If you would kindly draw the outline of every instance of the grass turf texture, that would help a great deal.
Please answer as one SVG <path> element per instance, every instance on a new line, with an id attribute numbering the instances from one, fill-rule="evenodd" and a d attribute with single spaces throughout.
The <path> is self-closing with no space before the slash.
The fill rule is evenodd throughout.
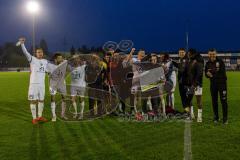
<path id="1" fill-rule="evenodd" d="M 179 159 L 183 159 L 184 141 L 184 122 L 142 123 L 120 122 L 113 118 L 106 117 L 106 118 L 88 122 L 70 123 L 58 121 L 55 123 L 50 122 L 34 126 L 31 123 L 31 116 L 27 96 L 29 77 L 29 73 L 6 73 L 2 72 L 0 76 L 0 160 L 9 159 L 13 160 L 18 159 L 24 159 L 35 160 L 42 159 L 46 160 L 55 159 L 61 160 L 62 159 L 120 159 L 135 159 L 139 160 L 144 159 L 171 159 L 175 160 Z M 204 95 L 203 99 L 204 103 L 203 119 L 203 123 L 199 124 L 195 122 L 192 125 L 192 151 L 193 159 L 199 160 L 204 159 L 218 160 L 239 159 L 240 143 L 240 110 L 239 106 L 240 102 L 239 94 L 240 86 L 239 82 L 240 76 L 240 72 L 229 72 L 228 77 L 229 125 L 225 126 L 221 124 L 214 125 L 212 121 L 212 111 L 208 80 L 204 79 Z M 44 115 L 48 118 L 51 119 L 49 96 L 48 90 L 47 90 Z M 176 96 L 176 105 L 180 110 L 180 98 L 177 91 Z"/>

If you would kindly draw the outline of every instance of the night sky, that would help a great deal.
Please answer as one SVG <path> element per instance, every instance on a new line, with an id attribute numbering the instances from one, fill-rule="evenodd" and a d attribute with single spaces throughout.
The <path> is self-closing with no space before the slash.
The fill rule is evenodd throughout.
<path id="1" fill-rule="evenodd" d="M 102 46 L 105 42 L 110 40 L 118 42 L 123 39 L 129 39 L 133 41 L 136 48 L 143 48 L 149 51 L 174 51 L 181 47 L 185 47 L 185 33 L 188 25 L 190 36 L 190 47 L 200 50 L 206 50 L 213 47 L 219 50 L 240 50 L 240 0 L 39 0 L 41 4 L 41 12 L 38 14 L 36 26 L 37 42 L 43 37 L 47 41 L 50 51 L 60 51 L 64 50 L 63 41 L 66 36 L 68 50 L 72 44 L 77 47 L 85 44 L 89 46 Z M 31 17 L 26 10 L 26 0 L 0 0 L 0 45 L 7 41 L 14 42 L 22 35 L 26 36 L 29 40 L 28 44 L 31 44 Z"/>

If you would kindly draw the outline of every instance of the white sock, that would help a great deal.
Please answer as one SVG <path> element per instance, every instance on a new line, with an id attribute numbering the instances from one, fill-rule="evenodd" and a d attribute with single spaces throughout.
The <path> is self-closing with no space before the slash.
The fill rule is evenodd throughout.
<path id="1" fill-rule="evenodd" d="M 82 115 L 84 111 L 84 107 L 85 103 L 83 100 L 81 103 L 81 113 Z"/>
<path id="2" fill-rule="evenodd" d="M 36 119 L 36 104 L 30 104 L 30 107 L 33 119 Z"/>
<path id="3" fill-rule="evenodd" d="M 202 109 L 198 109 L 198 118 L 202 118 Z"/>
<path id="4" fill-rule="evenodd" d="M 119 107 L 120 112 L 123 112 L 122 107 L 122 103 L 119 103 L 118 107 Z"/>
<path id="5" fill-rule="evenodd" d="M 163 113 L 164 114 L 166 114 L 165 101 L 163 98 L 161 101 L 161 105 Z"/>
<path id="6" fill-rule="evenodd" d="M 171 97 L 171 103 L 173 110 L 175 107 L 174 105 L 175 101 L 174 92 L 173 94 L 172 92 Z"/>
<path id="7" fill-rule="evenodd" d="M 38 117 L 42 117 L 42 113 L 44 108 L 44 103 L 40 102 L 38 104 Z"/>
<path id="8" fill-rule="evenodd" d="M 55 113 L 56 106 L 55 102 L 51 102 L 51 106 L 52 116 L 55 117 L 56 117 L 56 111 Z"/>
<path id="9" fill-rule="evenodd" d="M 61 116 L 64 117 L 65 115 L 66 106 L 65 102 L 62 102 L 61 106 L 62 108 Z"/>
<path id="10" fill-rule="evenodd" d="M 150 108 L 148 109 L 152 111 L 152 108 L 151 97 L 148 97 L 147 104 L 147 106 Z"/>
<path id="11" fill-rule="evenodd" d="M 134 110 L 136 114 L 137 112 L 137 98 L 138 97 L 134 96 Z"/>
<path id="12" fill-rule="evenodd" d="M 77 106 L 76 102 L 73 102 L 73 105 L 75 113 L 73 114 L 77 115 Z"/>
<path id="13" fill-rule="evenodd" d="M 171 108 L 171 95 L 169 94 L 167 95 L 168 97 L 167 102 L 169 107 L 170 106 Z"/>
<path id="14" fill-rule="evenodd" d="M 192 105 L 191 107 L 191 113 L 193 116 L 194 113 L 194 109 Z"/>

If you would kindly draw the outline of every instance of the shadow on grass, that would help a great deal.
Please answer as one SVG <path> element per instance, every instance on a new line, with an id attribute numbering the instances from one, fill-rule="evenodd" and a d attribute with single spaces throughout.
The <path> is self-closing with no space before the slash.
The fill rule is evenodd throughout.
<path id="1" fill-rule="evenodd" d="M 44 127 L 46 127 L 42 124 L 40 124 L 39 127 L 39 131 L 40 147 L 40 159 L 51 159 L 51 154 L 48 152 L 50 151 L 49 148 L 48 138 L 46 134 L 45 129 Z"/>
<path id="2" fill-rule="evenodd" d="M 100 143 L 100 146 L 102 146 L 102 143 L 106 143 L 106 145 L 109 149 L 106 150 L 109 151 L 113 154 L 114 154 L 114 157 L 118 157 L 117 158 L 122 160 L 123 159 L 130 159 L 125 153 L 124 149 L 117 143 L 114 141 L 111 135 L 111 133 L 110 136 L 108 131 L 107 133 L 104 127 L 103 129 L 99 124 L 100 123 L 97 123 L 93 124 L 89 124 L 89 128 L 92 132 L 93 134 L 94 132 L 97 138 Z M 107 131 L 112 130 L 112 128 L 108 128 Z M 102 120 L 98 120 L 98 122 L 101 121 L 102 123 Z"/>
<path id="3" fill-rule="evenodd" d="M 62 134 L 62 130 L 58 127 L 62 124 L 58 123 L 54 123 L 53 125 L 54 127 L 54 131 L 56 139 L 59 144 L 60 148 L 60 152 L 62 155 L 62 159 L 67 159 L 71 158 L 69 156 L 71 155 L 69 150 L 67 146 L 67 144 Z"/>
<path id="4" fill-rule="evenodd" d="M 30 117 L 29 115 L 19 112 L 16 111 L 16 109 L 10 107 L 6 108 L 7 107 L 1 107 L 0 109 L 0 113 L 3 115 L 7 116 L 16 120 L 20 120 L 19 119 L 26 122 L 30 122 L 31 120 L 26 117 Z M 2 106 L 1 103 L 0 106 Z"/>
<path id="5" fill-rule="evenodd" d="M 77 124 L 64 123 L 65 126 L 69 133 L 72 137 L 74 140 L 74 142 L 78 143 L 78 147 L 79 159 L 112 159 L 110 158 L 119 159 L 129 159 L 124 153 L 123 155 L 122 149 L 113 141 L 111 137 L 108 136 L 106 132 L 104 132 L 102 128 L 97 123 L 93 122 L 85 122 Z M 78 126 L 78 128 L 74 127 Z"/>
<path id="6" fill-rule="evenodd" d="M 32 128 L 32 132 L 29 143 L 29 159 L 31 160 L 35 160 L 40 158 L 41 159 L 51 159 L 51 154 L 49 152 L 49 144 L 47 138 L 46 132 L 45 131 L 43 123 L 38 125 L 33 125 Z"/>
<path id="7" fill-rule="evenodd" d="M 77 125 L 75 124 L 65 123 L 64 123 L 67 130 L 74 140 L 74 142 L 78 143 L 77 149 L 78 148 L 79 159 L 93 159 L 95 158 L 93 153 L 94 151 L 89 144 L 89 140 L 87 143 L 86 138 L 87 140 L 86 136 L 87 136 L 83 131 L 83 124 L 79 123 L 80 124 L 76 124 L 79 125 L 81 127 L 79 128 L 75 126 Z M 77 128 L 73 129 L 73 125 Z M 80 132 L 77 132 L 78 131 Z"/>
<path id="8" fill-rule="evenodd" d="M 38 158 L 38 149 L 37 138 L 39 129 L 37 125 L 33 125 L 35 126 L 32 126 L 32 132 L 29 143 L 29 159 L 32 160 L 37 160 Z"/>

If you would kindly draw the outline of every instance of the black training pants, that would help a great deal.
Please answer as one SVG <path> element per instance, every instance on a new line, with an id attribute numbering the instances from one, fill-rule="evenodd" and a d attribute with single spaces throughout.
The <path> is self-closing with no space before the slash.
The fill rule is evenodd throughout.
<path id="1" fill-rule="evenodd" d="M 179 91 L 180 95 L 183 108 L 187 107 L 186 106 L 187 96 L 186 90 L 184 85 L 185 84 L 179 83 Z"/>
<path id="2" fill-rule="evenodd" d="M 220 96 L 220 98 L 222 106 L 223 116 L 223 122 L 227 121 L 228 117 L 228 112 L 227 95 L 227 86 L 226 82 L 224 83 L 219 83 L 211 82 L 210 87 L 212 99 L 212 103 L 214 115 L 214 120 L 218 120 L 219 119 L 218 110 L 218 93 Z"/>

